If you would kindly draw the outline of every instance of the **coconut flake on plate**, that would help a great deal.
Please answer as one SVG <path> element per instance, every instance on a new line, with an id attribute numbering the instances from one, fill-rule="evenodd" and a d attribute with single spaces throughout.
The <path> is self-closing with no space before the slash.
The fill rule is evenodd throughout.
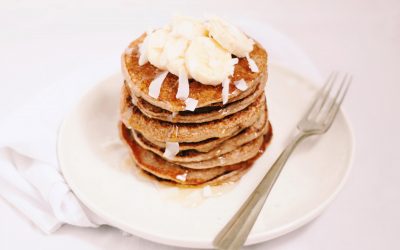
<path id="1" fill-rule="evenodd" d="M 246 58 L 248 62 L 249 67 L 251 71 L 256 73 L 259 72 L 259 69 L 257 65 L 253 59 L 251 58 L 250 57 L 248 53 L 246 56 Z"/>
<path id="2" fill-rule="evenodd" d="M 240 80 L 234 82 L 235 87 L 240 90 L 243 91 L 247 90 L 248 88 L 248 86 L 245 80 L 244 79 L 240 79 Z"/>
<path id="3" fill-rule="evenodd" d="M 176 156 L 179 151 L 179 143 L 177 142 L 166 142 L 166 147 L 163 156 L 167 158 L 167 159 L 171 159 L 175 156 Z"/>
<path id="4" fill-rule="evenodd" d="M 187 98 L 185 101 L 185 106 L 186 104 L 185 110 L 194 111 L 197 106 L 198 102 L 198 100 L 191 98 Z"/>
<path id="5" fill-rule="evenodd" d="M 222 100 L 223 102 L 221 103 L 226 104 L 228 102 L 229 94 L 229 89 L 230 79 L 229 78 L 225 79 L 222 83 Z"/>
<path id="6" fill-rule="evenodd" d="M 188 98 L 189 94 L 189 83 L 187 74 L 185 70 L 180 70 L 179 75 L 178 84 L 178 88 L 176 96 L 177 99 L 185 100 Z"/>
<path id="7" fill-rule="evenodd" d="M 160 74 L 150 83 L 149 90 L 149 96 L 150 96 L 154 98 L 158 99 L 160 92 L 161 86 L 166 77 L 168 73 L 168 71 L 165 71 Z"/>

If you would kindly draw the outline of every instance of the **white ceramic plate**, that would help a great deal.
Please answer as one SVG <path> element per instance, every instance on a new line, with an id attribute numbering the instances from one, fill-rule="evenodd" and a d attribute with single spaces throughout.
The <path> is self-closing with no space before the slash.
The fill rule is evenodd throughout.
<path id="1" fill-rule="evenodd" d="M 274 130 L 274 138 L 266 153 L 259 159 L 248 173 L 236 184 L 214 189 L 211 197 L 205 198 L 201 189 L 181 191 L 177 188 L 161 186 L 140 176 L 127 161 L 127 150 L 119 143 L 117 130 L 119 95 L 122 79 L 119 73 L 97 84 L 80 102 L 64 122 L 60 132 L 58 147 L 59 160 L 64 176 L 74 192 L 86 206 L 109 223 L 130 233 L 149 240 L 165 244 L 186 247 L 211 248 L 213 238 L 240 206 L 268 169 L 293 133 L 297 122 L 315 94 L 316 88 L 310 81 L 285 68 L 271 65 L 269 69 L 270 75 L 267 91 L 267 97 L 270 117 Z M 299 146 L 288 162 L 273 190 L 248 239 L 247 245 L 269 240 L 289 232 L 303 225 L 319 215 L 340 190 L 349 172 L 353 150 L 353 138 L 349 123 L 341 111 L 329 132 L 322 136 L 309 139 Z"/>

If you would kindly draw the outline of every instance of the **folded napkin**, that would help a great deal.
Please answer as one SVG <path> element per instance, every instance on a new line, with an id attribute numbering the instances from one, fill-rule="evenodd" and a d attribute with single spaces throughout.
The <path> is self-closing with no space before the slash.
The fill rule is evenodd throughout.
<path id="1" fill-rule="evenodd" d="M 93 76 L 98 76 L 100 81 L 99 71 L 93 72 L 96 67 L 92 69 L 82 69 L 72 73 L 66 78 L 53 84 L 42 90 L 29 100 L 26 101 L 15 111 L 0 122 L 0 195 L 45 233 L 50 233 L 56 230 L 64 223 L 85 227 L 96 227 L 103 222 L 84 207 L 73 194 L 61 174 L 57 159 L 56 146 L 59 127 L 65 115 L 79 99 L 96 81 Z"/>
<path id="2" fill-rule="evenodd" d="M 97 61 L 88 68 L 76 70 L 63 79 L 38 92 L 31 100 L 27 100 L 15 111 L 0 122 L 0 196 L 2 197 L 44 232 L 50 233 L 56 230 L 64 223 L 85 227 L 96 227 L 104 222 L 83 206 L 70 190 L 61 173 L 58 165 L 56 147 L 59 126 L 65 116 L 89 88 L 106 77 L 118 71 L 118 65 L 110 65 L 111 61 L 119 62 L 108 58 L 104 61 Z M 263 24 L 263 30 L 267 40 L 257 36 L 259 24 L 255 23 L 244 23 L 246 30 L 260 41 L 269 51 L 269 63 L 281 65 L 306 75 L 314 79 L 319 79 L 319 74 L 306 55 L 285 37 Z"/>

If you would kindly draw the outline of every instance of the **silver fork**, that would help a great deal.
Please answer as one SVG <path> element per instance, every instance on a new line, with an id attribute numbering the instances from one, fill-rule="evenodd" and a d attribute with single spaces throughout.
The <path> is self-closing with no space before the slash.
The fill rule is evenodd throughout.
<path id="1" fill-rule="evenodd" d="M 331 126 L 336 116 L 352 81 L 352 77 L 346 74 L 342 79 L 337 91 L 332 99 L 331 94 L 334 85 L 337 84 L 338 73 L 332 73 L 327 79 L 325 84 L 318 93 L 310 107 L 299 122 L 297 126 L 299 132 L 280 155 L 267 173 L 246 201 L 220 232 L 214 240 L 213 244 L 216 249 L 227 250 L 233 250 L 240 249 L 244 244 L 271 190 L 289 157 L 295 148 L 303 139 L 312 135 L 320 135 L 325 133 Z"/>

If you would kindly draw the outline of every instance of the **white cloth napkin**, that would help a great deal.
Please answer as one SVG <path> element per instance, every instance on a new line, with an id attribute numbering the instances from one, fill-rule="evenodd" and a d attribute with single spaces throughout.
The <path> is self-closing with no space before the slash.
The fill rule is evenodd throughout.
<path id="1" fill-rule="evenodd" d="M 92 72 L 88 69 L 73 72 L 68 77 L 49 86 L 38 93 L 30 100 L 25 101 L 18 109 L 9 116 L 2 119 L 0 126 L 0 195 L 44 232 L 49 233 L 54 232 L 64 223 L 85 227 L 96 227 L 103 222 L 86 209 L 78 200 L 71 191 L 60 172 L 57 160 L 56 145 L 59 127 L 65 115 L 78 100 L 87 90 L 92 85 L 96 82 L 93 78 L 100 71 Z"/>
<path id="2" fill-rule="evenodd" d="M 58 130 L 64 116 L 87 90 L 91 86 L 108 75 L 114 73 L 117 69 L 108 62 L 98 62 L 89 68 L 81 69 L 41 91 L 30 100 L 25 101 L 18 109 L 0 123 L 0 195 L 44 232 L 50 233 L 56 230 L 64 223 L 85 227 L 95 227 L 104 223 L 82 205 L 73 194 L 65 182 L 58 166 L 56 148 Z M 319 79 L 319 74 L 307 57 L 288 39 L 267 26 L 263 26 L 265 37 L 257 36 L 259 26 L 251 23 L 244 23 L 247 31 L 273 53 L 269 53 L 269 63 L 278 64 L 302 73 L 314 79 Z"/>

